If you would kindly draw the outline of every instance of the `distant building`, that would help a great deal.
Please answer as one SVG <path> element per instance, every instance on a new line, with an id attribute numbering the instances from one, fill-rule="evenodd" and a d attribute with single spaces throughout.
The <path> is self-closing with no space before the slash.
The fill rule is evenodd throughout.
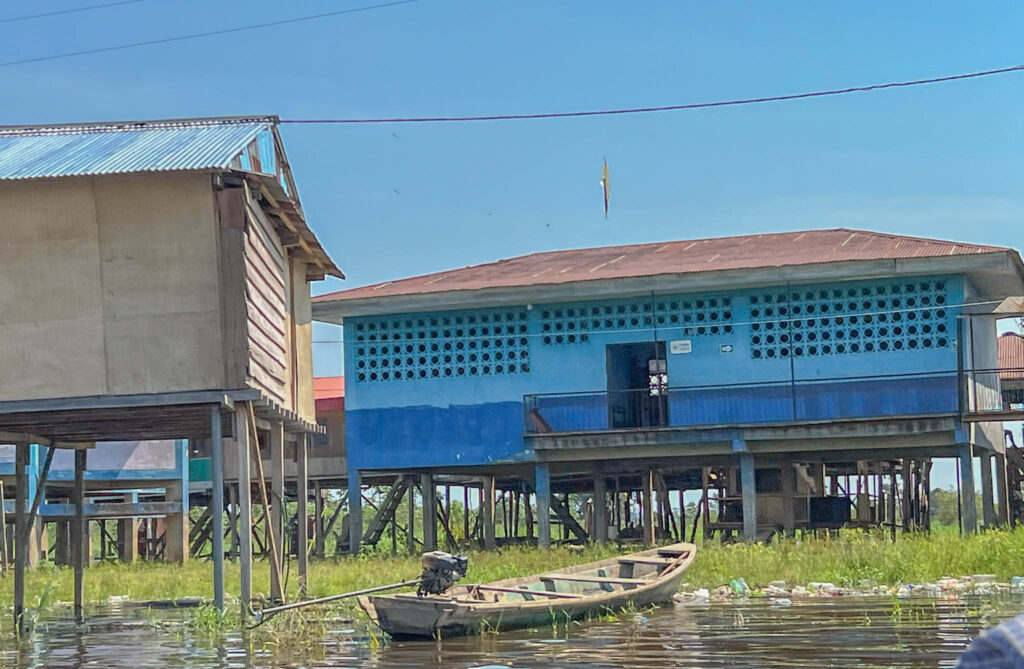
<path id="1" fill-rule="evenodd" d="M 723 517 L 751 538 L 768 526 L 813 526 L 815 515 L 835 513 L 809 499 L 826 497 L 822 466 L 842 466 L 879 490 L 882 472 L 894 471 L 889 463 L 870 476 L 856 463 L 903 460 L 906 473 L 933 457 L 998 454 L 1002 449 L 999 423 L 964 421 L 964 414 L 984 410 L 998 377 L 972 377 L 964 390 L 961 371 L 998 368 L 995 314 L 1006 299 L 1024 294 L 1024 264 L 1013 249 L 843 229 L 833 229 L 540 253 L 333 293 L 314 299 L 314 317 L 344 326 L 346 383 L 346 441 L 350 482 L 379 471 L 488 474 L 522 482 L 546 500 L 552 488 L 601 491 L 652 470 L 668 489 L 694 487 L 708 467 L 726 466 L 725 494 L 744 503 Z M 862 504 L 856 513 L 863 519 L 880 517 L 884 510 Z M 785 497 L 803 493 L 795 511 Z"/>

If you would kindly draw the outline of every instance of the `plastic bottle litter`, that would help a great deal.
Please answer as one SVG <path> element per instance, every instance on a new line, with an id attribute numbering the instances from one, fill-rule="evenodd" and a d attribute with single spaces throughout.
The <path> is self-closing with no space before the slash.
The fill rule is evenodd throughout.
<path id="1" fill-rule="evenodd" d="M 749 593 L 749 588 L 744 579 L 741 577 L 730 581 L 729 586 L 733 593 L 737 595 L 745 595 Z"/>
<path id="2" fill-rule="evenodd" d="M 792 606 L 792 600 L 788 598 L 775 598 L 770 601 L 771 606 L 781 607 Z"/>

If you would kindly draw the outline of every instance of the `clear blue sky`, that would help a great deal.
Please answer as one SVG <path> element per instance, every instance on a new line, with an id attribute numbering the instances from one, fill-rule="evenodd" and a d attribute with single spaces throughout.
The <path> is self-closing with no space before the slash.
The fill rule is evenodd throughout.
<path id="1" fill-rule="evenodd" d="M 285 126 L 283 133 L 307 215 L 322 241 L 350 278 L 318 285 L 319 292 L 544 250 L 620 243 L 843 226 L 1012 246 L 1024 246 L 1023 73 L 957 83 L 788 103 L 625 117 L 420 126 Z M 492 2 L 425 0 L 412 4 L 264 30 L 0 69 L 0 124 L 270 113 L 287 118 L 504 113 L 672 104 L 806 91 L 995 68 L 1024 62 L 1020 36 L 1024 7 L 1021 3 L 862 3 Z M 237 26 L 369 4 L 375 0 L 218 3 L 195 0 L 149 0 L 132 5 L 0 26 L 0 61 Z M 0 18 L 90 4 L 97 0 L 42 0 L 0 10 Z M 316 367 L 320 374 L 341 372 L 340 345 L 318 343 Z M 602 156 L 607 156 L 613 180 L 611 215 L 603 219 L 599 182 Z M 320 327 L 317 341 L 340 338 L 335 328 Z"/>

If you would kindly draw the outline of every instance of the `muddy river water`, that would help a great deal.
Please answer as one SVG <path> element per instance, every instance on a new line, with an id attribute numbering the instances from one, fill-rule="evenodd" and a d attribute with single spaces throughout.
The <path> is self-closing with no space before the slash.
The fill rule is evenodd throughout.
<path id="1" fill-rule="evenodd" d="M 0 667 L 291 667 L 630 667 L 927 667 L 954 666 L 957 656 L 981 630 L 1024 611 L 1024 595 L 994 597 L 966 597 L 958 599 L 896 599 L 885 597 L 842 597 L 797 601 L 783 607 L 762 599 L 664 608 L 623 616 L 617 619 L 435 642 L 390 642 L 376 637 L 359 621 L 331 623 L 328 634 L 310 650 L 299 651 L 264 640 L 257 642 L 237 632 L 214 638 L 183 626 L 181 611 L 100 609 L 91 612 L 89 623 L 79 629 L 60 611 L 43 619 L 35 637 L 17 647 L 8 637 L 0 651 Z"/>

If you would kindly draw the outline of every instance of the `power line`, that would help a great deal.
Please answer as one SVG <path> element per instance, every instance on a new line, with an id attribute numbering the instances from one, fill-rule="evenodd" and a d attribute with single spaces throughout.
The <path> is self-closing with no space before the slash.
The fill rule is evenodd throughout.
<path id="1" fill-rule="evenodd" d="M 420 0 L 396 0 L 390 2 L 287 19 L 218 30 L 144 41 L 89 49 L 9 61 L 0 62 L 1 67 L 48 61 L 85 55 L 115 51 L 221 35 L 261 29 L 343 15 L 363 12 L 417 2 Z"/>
<path id="2" fill-rule="evenodd" d="M 0 24 L 3 24 L 69 14 L 89 11 L 94 10 L 143 2 L 146 0 L 119 0 L 114 2 L 109 2 L 101 4 L 58 10 L 48 12 L 0 19 Z"/>
<path id="3" fill-rule="evenodd" d="M 285 119 L 280 123 L 305 124 L 361 124 L 469 122 L 525 120 L 619 115 L 688 110 L 719 107 L 747 105 L 831 96 L 893 88 L 916 86 L 984 77 L 1024 70 L 1024 64 L 996 69 L 924 79 L 893 82 L 802 93 L 689 104 L 581 111 L 491 115 L 469 116 L 408 117 L 329 119 Z"/>

